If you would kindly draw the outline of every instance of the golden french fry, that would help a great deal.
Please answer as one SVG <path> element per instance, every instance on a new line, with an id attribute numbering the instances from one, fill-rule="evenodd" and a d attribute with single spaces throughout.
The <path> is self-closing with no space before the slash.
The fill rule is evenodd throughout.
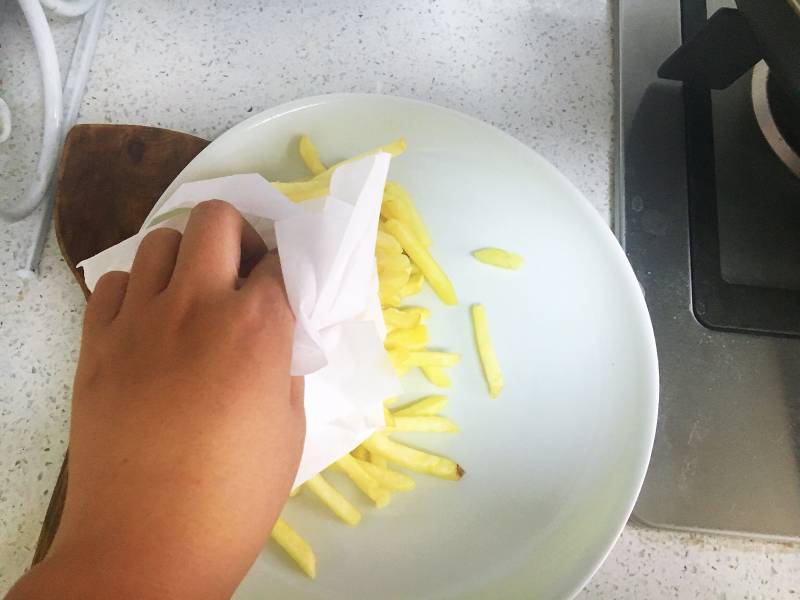
<path id="1" fill-rule="evenodd" d="M 523 257 L 517 254 L 497 248 L 490 248 L 478 249 L 471 254 L 479 261 L 491 265 L 507 269 L 517 270 L 523 265 Z"/>
<path id="2" fill-rule="evenodd" d="M 401 139 L 384 146 L 380 147 L 347 160 L 335 164 L 308 180 L 291 182 L 271 182 L 275 187 L 285 195 L 295 202 L 300 202 L 310 199 L 322 197 L 327 195 L 332 174 L 340 166 L 379 152 L 387 152 L 395 156 L 402 153 L 406 147 L 405 139 Z"/>
<path id="3" fill-rule="evenodd" d="M 326 170 L 326 168 L 320 159 L 318 152 L 316 148 L 308 136 L 304 135 L 300 137 L 299 144 L 299 153 L 307 168 L 311 171 L 313 175 L 318 175 Z"/>
<path id="4" fill-rule="evenodd" d="M 379 297 L 381 304 L 382 308 L 393 307 L 397 307 L 401 304 L 402 299 L 397 291 L 379 290 Z"/>
<path id="5" fill-rule="evenodd" d="M 431 244 L 431 237 L 427 228 L 418 212 L 414 203 L 410 195 L 403 186 L 396 182 L 391 181 L 386 183 L 384 195 L 390 199 L 396 199 L 405 205 L 411 227 L 416 236 L 426 248 Z"/>
<path id="6" fill-rule="evenodd" d="M 379 228 L 376 240 L 376 251 L 382 251 L 386 253 L 392 253 L 397 254 L 402 253 L 402 247 L 398 241 L 390 234 L 384 231 Z"/>
<path id="7" fill-rule="evenodd" d="M 343 521 L 349 525 L 353 526 L 358 524 L 362 517 L 361 513 L 335 488 L 319 474 L 306 481 L 305 485 L 326 504 L 331 511 Z"/>
<path id="8" fill-rule="evenodd" d="M 445 304 L 454 305 L 458 302 L 454 287 L 445 273 L 423 245 L 416 238 L 410 229 L 403 223 L 396 219 L 390 219 L 382 226 L 399 241 L 405 251 L 420 269 L 425 278 L 440 298 Z"/>
<path id="9" fill-rule="evenodd" d="M 384 405 L 383 409 L 384 413 L 384 417 L 386 426 L 394 426 L 394 417 L 391 411 Z M 361 458 L 361 460 L 368 460 L 368 458 L 363 458 L 356 456 L 356 458 Z"/>
<path id="10" fill-rule="evenodd" d="M 364 494 L 368 496 L 375 504 L 379 508 L 386 506 L 389 502 L 391 497 L 390 493 L 386 490 L 370 475 L 364 470 L 356 459 L 348 454 L 336 461 L 336 463 Z"/>
<path id="11" fill-rule="evenodd" d="M 424 281 L 424 276 L 417 266 L 413 264 L 407 283 L 401 288 L 400 293 L 401 296 L 405 297 L 417 294 L 421 291 Z"/>
<path id="12" fill-rule="evenodd" d="M 278 518 L 271 533 L 271 536 L 309 577 L 314 579 L 316 575 L 316 559 L 312 549 L 308 543 L 293 529 L 288 525 L 284 519 Z"/>
<path id="13" fill-rule="evenodd" d="M 387 427 L 387 431 L 396 432 L 424 432 L 447 433 L 454 433 L 459 431 L 458 426 L 452 421 L 446 417 L 434 415 L 435 416 L 395 416 L 393 426 Z"/>
<path id="14" fill-rule="evenodd" d="M 409 329 L 415 327 L 420 324 L 421 318 L 420 314 L 411 312 L 407 309 L 388 308 L 383 310 L 383 316 L 385 325 L 390 329 Z"/>
<path id="15" fill-rule="evenodd" d="M 443 367 L 429 366 L 423 366 L 421 369 L 426 378 L 434 385 L 438 387 L 445 388 L 451 387 L 452 383 L 449 375 Z"/>
<path id="16" fill-rule="evenodd" d="M 378 467 L 384 468 L 384 469 L 388 468 L 388 464 L 385 458 L 376 454 L 370 453 L 370 463 Z"/>
<path id="17" fill-rule="evenodd" d="M 393 411 L 392 412 L 395 417 L 418 416 L 433 416 L 439 414 L 446 405 L 448 401 L 448 397 L 443 395 L 431 395 L 420 399 L 408 405 Z"/>
<path id="18" fill-rule="evenodd" d="M 415 488 L 415 481 L 410 477 L 404 474 L 389 469 L 384 466 L 379 466 L 371 462 L 362 462 L 361 465 L 365 471 L 387 488 L 396 491 L 409 491 Z"/>
<path id="19" fill-rule="evenodd" d="M 376 433 L 363 443 L 372 454 L 378 454 L 390 461 L 414 471 L 433 475 L 444 479 L 455 480 L 460 479 L 464 472 L 462 468 L 452 460 L 439 456 L 420 451 L 393 441 L 381 433 Z"/>
<path id="20" fill-rule="evenodd" d="M 477 348 L 480 360 L 489 389 L 491 398 L 496 398 L 502 390 L 504 385 L 502 373 L 500 367 L 489 332 L 488 321 L 485 306 L 478 304 L 474 304 L 471 310 Z"/>
<path id="21" fill-rule="evenodd" d="M 420 319 L 422 322 L 426 321 L 430 319 L 431 313 L 429 309 L 422 307 L 405 307 L 401 309 L 403 312 L 415 315 L 419 315 Z"/>
<path id="22" fill-rule="evenodd" d="M 356 458 L 363 460 L 368 460 L 369 454 L 367 450 L 362 446 L 358 446 L 350 452 Z"/>
<path id="23" fill-rule="evenodd" d="M 428 351 L 410 351 L 404 363 L 412 367 L 451 367 L 456 365 L 460 360 L 460 355 L 452 352 Z"/>
<path id="24" fill-rule="evenodd" d="M 376 254 L 376 260 L 379 273 L 388 272 L 402 272 L 410 276 L 414 271 L 408 256 L 402 253 L 392 254 L 386 254 L 381 252 Z"/>
<path id="25" fill-rule="evenodd" d="M 384 345 L 389 350 L 396 348 L 404 348 L 408 350 L 420 350 L 424 348 L 428 341 L 428 331 L 426 325 L 420 325 L 409 329 L 393 329 L 387 334 Z"/>
<path id="26" fill-rule="evenodd" d="M 324 197 L 328 195 L 329 187 L 329 181 L 316 181 L 313 179 L 308 181 L 288 182 L 273 182 L 273 185 L 282 193 L 294 202 L 301 202 L 312 199 Z"/>

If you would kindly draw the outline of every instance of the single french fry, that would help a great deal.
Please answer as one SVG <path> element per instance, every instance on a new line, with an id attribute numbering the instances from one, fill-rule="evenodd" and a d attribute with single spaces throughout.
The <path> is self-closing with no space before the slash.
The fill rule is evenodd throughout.
<path id="1" fill-rule="evenodd" d="M 390 234 L 384 231 L 379 228 L 376 240 L 376 251 L 382 251 L 388 253 L 393 253 L 397 254 L 402 253 L 402 247 L 398 241 Z"/>
<path id="2" fill-rule="evenodd" d="M 356 459 L 348 454 L 336 461 L 336 463 L 364 494 L 368 496 L 375 504 L 379 508 L 386 506 L 389 502 L 391 497 L 390 493 L 386 490 L 371 476 L 364 470 Z"/>
<path id="3" fill-rule="evenodd" d="M 383 310 L 383 316 L 385 325 L 390 329 L 409 329 L 415 327 L 420 324 L 421 318 L 420 314 L 411 312 L 409 310 L 405 309 L 388 308 Z"/>
<path id="4" fill-rule="evenodd" d="M 414 480 L 410 477 L 404 474 L 389 469 L 384 466 L 379 466 L 371 462 L 362 462 L 361 465 L 364 470 L 379 482 L 383 486 L 394 491 L 409 491 L 414 489 L 416 485 Z"/>
<path id="5" fill-rule="evenodd" d="M 416 238 L 410 229 L 403 223 L 396 219 L 389 219 L 383 226 L 385 230 L 392 234 L 400 243 L 405 251 L 419 268 L 427 281 L 440 298 L 445 304 L 454 305 L 458 302 L 454 287 L 445 273 L 423 245 Z"/>
<path id="6" fill-rule="evenodd" d="M 443 395 L 430 395 L 409 404 L 392 412 L 395 417 L 418 416 L 433 416 L 439 414 L 444 408 L 448 402 L 448 397 Z"/>
<path id="7" fill-rule="evenodd" d="M 455 480 L 460 479 L 464 472 L 462 468 L 452 460 L 439 456 L 420 451 L 393 441 L 381 433 L 376 433 L 363 443 L 371 453 L 378 454 L 390 461 L 414 471 L 433 475 L 444 479 Z"/>
<path id="8" fill-rule="evenodd" d="M 414 270 L 408 257 L 404 253 L 388 254 L 382 253 L 376 253 L 376 260 L 379 273 L 388 272 L 394 272 L 396 271 L 406 273 L 409 278 L 413 274 Z"/>
<path id="9" fill-rule="evenodd" d="M 459 431 L 458 426 L 452 421 L 446 417 L 434 415 L 435 416 L 398 416 L 394 418 L 394 425 L 387 427 L 387 431 L 396 432 L 423 432 L 446 433 L 454 433 Z"/>
<path id="10" fill-rule="evenodd" d="M 328 481 L 323 478 L 321 474 L 318 474 L 306 481 L 305 485 L 326 504 L 331 511 L 343 521 L 349 525 L 354 526 L 358 524 L 362 517 L 361 513 L 337 490 Z"/>
<path id="11" fill-rule="evenodd" d="M 484 248 L 474 251 L 472 254 L 477 260 L 484 263 L 502 268 L 516 270 L 522 267 L 523 261 L 523 257 L 517 254 L 498 248 Z"/>
<path id="12" fill-rule="evenodd" d="M 309 577 L 314 579 L 316 575 L 316 559 L 311 547 L 294 529 L 289 526 L 283 518 L 278 518 L 271 533 L 271 536 Z"/>
<path id="13" fill-rule="evenodd" d="M 480 360 L 489 389 L 491 398 L 496 398 L 502 390 L 504 385 L 503 377 L 490 335 L 486 310 L 482 304 L 474 304 L 471 310 L 476 343 Z"/>
<path id="14" fill-rule="evenodd" d="M 438 387 L 445 388 L 451 387 L 452 383 L 449 375 L 443 367 L 429 366 L 423 366 L 421 369 L 426 378 L 434 385 Z"/>
<path id="15" fill-rule="evenodd" d="M 326 168 L 320 159 L 318 151 L 308 136 L 304 135 L 300 137 L 299 144 L 299 153 L 306 166 L 311 172 L 314 175 L 318 175 L 325 171 Z"/>
<path id="16" fill-rule="evenodd" d="M 422 307 L 403 307 L 401 310 L 406 313 L 415 315 L 419 315 L 421 321 L 423 322 L 429 320 L 431 316 L 431 312 L 429 309 Z"/>
<path id="17" fill-rule="evenodd" d="M 396 199 L 405 204 L 411 227 L 416 236 L 425 247 L 430 246 L 432 240 L 430 234 L 415 205 L 410 195 L 403 186 L 396 182 L 390 181 L 385 185 L 385 196 L 391 199 Z"/>
<path id="18" fill-rule="evenodd" d="M 374 453 L 370 453 L 370 458 L 369 462 L 374 465 L 378 467 L 384 468 L 388 468 L 388 464 L 385 458 Z"/>
<path id="19" fill-rule="evenodd" d="M 383 290 L 379 290 L 379 297 L 381 304 L 382 308 L 397 307 L 401 304 L 402 298 L 398 291 Z"/>
<path id="20" fill-rule="evenodd" d="M 369 456 L 369 453 L 364 446 L 359 445 L 359 446 L 353 449 L 351 453 L 354 457 L 363 460 L 368 460 Z"/>
<path id="21" fill-rule="evenodd" d="M 409 350 L 420 350 L 424 348 L 428 342 L 428 331 L 426 325 L 420 325 L 409 329 L 392 329 L 386 336 L 384 344 L 387 349 L 402 348 Z"/>
<path id="22" fill-rule="evenodd" d="M 406 297 L 419 293 L 422 289 L 423 284 L 425 280 L 422 273 L 416 265 L 413 265 L 411 269 L 409 278 L 406 284 L 401 288 L 400 293 L 401 296 Z"/>
<path id="23" fill-rule="evenodd" d="M 460 355 L 452 352 L 428 351 L 410 351 L 404 361 L 408 366 L 417 367 L 451 367 L 456 365 L 460 360 Z"/>
<path id="24" fill-rule="evenodd" d="M 383 409 L 384 413 L 385 425 L 389 427 L 393 427 L 395 425 L 393 413 L 384 405 Z M 363 460 L 368 460 L 368 458 L 362 458 L 357 456 L 356 458 L 360 458 Z"/>
<path id="25" fill-rule="evenodd" d="M 295 202 L 300 202 L 310 199 L 322 197 L 327 195 L 332 174 L 340 166 L 380 152 L 387 152 L 395 156 L 405 151 L 406 145 L 404 138 L 341 162 L 335 164 L 308 180 L 289 182 L 271 182 L 278 190 Z"/>
<path id="26" fill-rule="evenodd" d="M 321 198 L 327 196 L 329 191 L 329 181 L 321 182 L 313 179 L 308 181 L 288 182 L 273 182 L 273 185 L 282 193 L 292 201 L 297 203 L 316 198 Z"/>

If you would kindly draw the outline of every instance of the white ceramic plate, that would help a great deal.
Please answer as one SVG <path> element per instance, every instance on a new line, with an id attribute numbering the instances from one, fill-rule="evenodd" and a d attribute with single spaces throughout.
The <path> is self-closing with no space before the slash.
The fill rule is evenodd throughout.
<path id="1" fill-rule="evenodd" d="M 373 509 L 347 481 L 331 477 L 365 514 L 360 526 L 349 529 L 307 492 L 291 500 L 284 515 L 312 545 L 318 558 L 318 579 L 310 582 L 274 544 L 268 545 L 237 592 L 237 598 L 561 598 L 575 595 L 602 563 L 631 512 L 647 467 L 655 429 L 658 390 L 656 350 L 651 326 L 640 288 L 616 239 L 580 192 L 540 155 L 501 131 L 460 113 L 418 101 L 375 95 L 335 95 L 300 100 L 256 115 L 224 133 L 187 166 L 168 191 L 183 182 L 234 173 L 258 172 L 274 180 L 307 176 L 297 155 L 297 135 L 307 132 L 318 145 L 324 162 L 343 159 L 403 136 L 408 140 L 408 152 L 393 161 L 390 176 L 410 189 L 434 238 L 433 252 L 455 283 L 461 304 L 448 309 L 426 290 L 416 302 L 434 310 L 430 328 L 433 345 L 463 353 L 462 363 L 455 369 L 447 413 L 462 427 L 459 435 L 417 434 L 406 438 L 420 447 L 456 458 L 467 472 L 459 483 L 418 476 L 416 491 L 395 494 L 387 509 Z M 484 302 L 507 386 L 498 400 L 489 399 L 473 343 L 468 306 Z M 517 273 L 478 264 L 469 252 L 486 245 L 508 248 L 525 256 L 525 266 Z M 437 391 L 417 374 L 405 378 L 409 398 Z"/>

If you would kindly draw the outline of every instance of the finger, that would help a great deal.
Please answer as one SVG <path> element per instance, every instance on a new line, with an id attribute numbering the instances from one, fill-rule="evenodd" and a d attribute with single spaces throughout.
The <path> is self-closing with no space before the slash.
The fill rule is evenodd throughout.
<path id="1" fill-rule="evenodd" d="M 247 293 L 254 293 L 258 294 L 262 297 L 267 297 L 271 295 L 275 295 L 279 298 L 285 298 L 286 296 L 280 262 L 277 253 L 269 252 L 264 255 L 252 268 L 248 276 L 241 287 Z"/>
<path id="2" fill-rule="evenodd" d="M 235 288 L 239 271 L 244 220 L 236 209 L 228 203 L 218 200 L 210 200 L 197 205 L 192 211 L 184 231 L 170 286 L 186 286 L 194 290 L 217 291 Z"/>
<path id="3" fill-rule="evenodd" d="M 239 270 L 239 277 L 247 277 L 250 273 L 252 269 L 263 257 L 268 252 L 268 248 L 261 237 L 247 220 L 243 220 L 241 235 L 241 254 Z"/>
<path id="4" fill-rule="evenodd" d="M 110 271 L 101 276 L 97 282 L 93 292 L 89 298 L 85 313 L 84 324 L 86 328 L 106 325 L 112 322 L 118 313 L 125 297 L 129 276 L 128 272 L 118 271 Z"/>
<path id="5" fill-rule="evenodd" d="M 164 290 L 168 285 L 174 269 L 182 237 L 180 232 L 170 228 L 158 228 L 148 233 L 140 244 L 132 266 L 125 303 L 133 303 L 150 298 Z"/>

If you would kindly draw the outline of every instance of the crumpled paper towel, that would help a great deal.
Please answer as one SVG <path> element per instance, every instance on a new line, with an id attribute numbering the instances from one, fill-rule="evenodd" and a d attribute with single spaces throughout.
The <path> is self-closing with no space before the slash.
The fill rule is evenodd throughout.
<path id="1" fill-rule="evenodd" d="M 191 207 L 207 199 L 222 199 L 234 205 L 258 232 L 270 249 L 277 247 L 289 302 L 296 318 L 292 363 L 292 375 L 305 375 L 306 440 L 295 486 L 307 480 L 359 444 L 378 428 L 384 426 L 383 399 L 397 395 L 401 387 L 383 346 L 385 331 L 378 295 L 378 280 L 374 251 L 382 196 L 390 160 L 388 153 L 379 153 L 341 166 L 333 173 L 327 198 L 294 204 L 259 174 L 242 174 L 183 184 L 153 214 L 136 235 L 78 264 L 83 270 L 86 283 L 91 291 L 102 274 L 112 270 L 129 271 L 138 246 L 145 235 L 154 228 L 169 227 L 183 232 Z"/>

